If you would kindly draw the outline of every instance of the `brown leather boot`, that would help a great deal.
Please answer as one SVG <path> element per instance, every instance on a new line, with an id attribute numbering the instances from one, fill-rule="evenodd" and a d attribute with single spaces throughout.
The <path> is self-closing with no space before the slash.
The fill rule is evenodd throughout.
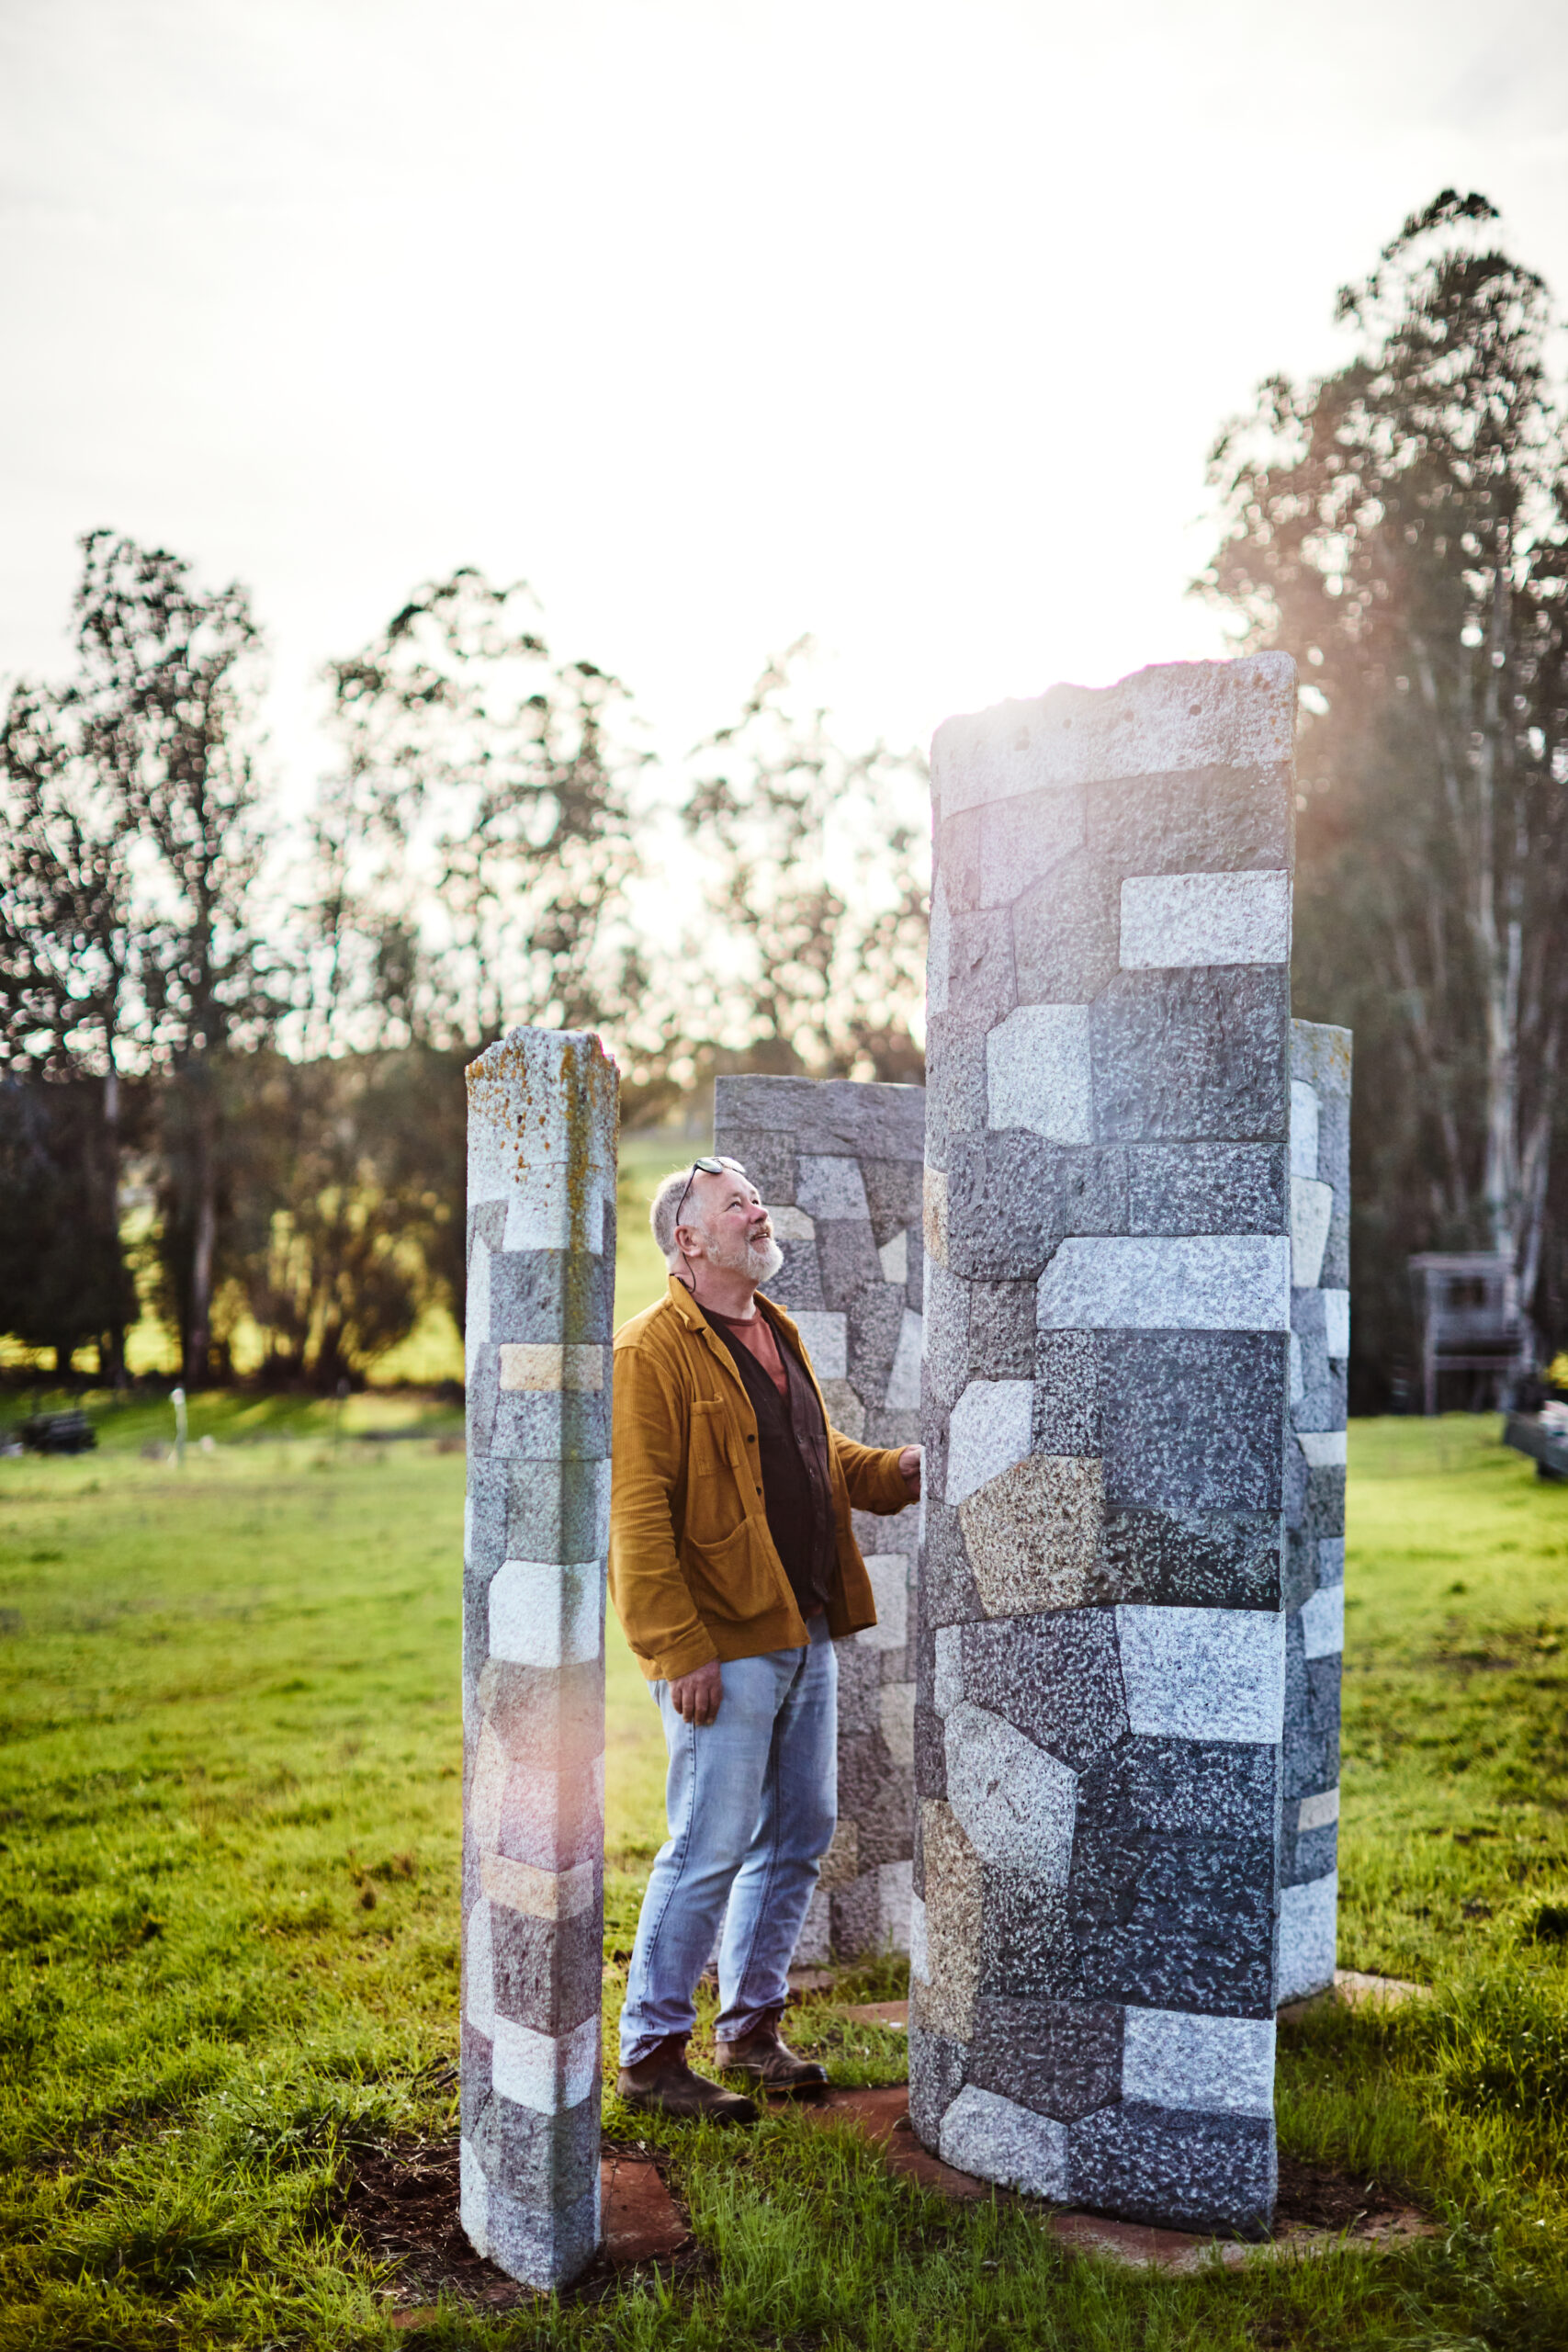
<path id="1" fill-rule="evenodd" d="M 685 2060 L 685 2037 L 673 2037 L 632 2067 L 621 2066 L 617 2083 L 618 2094 L 632 2107 L 684 2120 L 706 2120 L 720 2125 L 755 2123 L 760 2116 L 753 2101 L 693 2073 Z"/>
<path id="2" fill-rule="evenodd" d="M 826 2089 L 828 2078 L 824 2066 L 804 2059 L 791 2049 L 780 2032 L 780 2011 L 764 2016 L 744 2035 L 732 2041 L 716 2037 L 715 2058 L 719 2069 L 743 2072 L 775 2095 L 792 2096 Z"/>

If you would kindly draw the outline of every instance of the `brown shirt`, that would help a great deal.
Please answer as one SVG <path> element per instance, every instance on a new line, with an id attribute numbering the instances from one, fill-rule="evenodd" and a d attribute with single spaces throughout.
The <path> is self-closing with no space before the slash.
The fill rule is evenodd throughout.
<path id="1" fill-rule="evenodd" d="M 825 1611 L 832 1589 L 837 1546 L 826 1423 L 815 1391 L 793 1349 L 761 1317 L 743 1327 L 706 1306 L 702 1311 L 730 1352 L 755 1413 L 766 1521 L 803 1619 Z M 764 1336 L 774 1340 L 780 1369 L 777 1378 L 747 1340 Z"/>

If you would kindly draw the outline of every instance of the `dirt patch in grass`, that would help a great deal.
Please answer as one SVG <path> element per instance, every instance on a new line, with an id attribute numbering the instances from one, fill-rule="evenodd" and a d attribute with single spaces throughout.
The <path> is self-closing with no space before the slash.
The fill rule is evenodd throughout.
<path id="1" fill-rule="evenodd" d="M 1305 2163 L 1281 2154 L 1279 2159 L 1279 2193 L 1274 2222 L 1277 2234 L 1292 2225 L 1337 2232 L 1406 2217 L 1416 2209 L 1410 2195 L 1389 2188 L 1376 2179 L 1349 2176 L 1324 2166 Z"/>

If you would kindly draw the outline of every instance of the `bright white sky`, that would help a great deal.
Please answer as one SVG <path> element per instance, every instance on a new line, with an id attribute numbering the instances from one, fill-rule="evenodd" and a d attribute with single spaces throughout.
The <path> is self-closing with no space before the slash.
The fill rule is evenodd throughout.
<path id="1" fill-rule="evenodd" d="M 730 716 L 765 656 L 807 628 L 824 642 L 847 731 L 920 741 L 947 712 L 1219 648 L 1218 622 L 1182 591 L 1205 549 L 1203 458 L 1216 427 L 1266 372 L 1334 364 L 1333 293 L 1441 185 L 1481 187 L 1503 207 L 1511 244 L 1568 300 L 1568 6 L 1553 0 L 1318 0 L 1306 11 L 1266 0 L 0 0 L 0 673 L 60 665 L 79 532 L 103 523 L 188 554 L 205 578 L 247 581 L 275 645 L 274 739 L 294 797 L 326 755 L 312 725 L 321 662 L 357 649 L 418 582 L 465 560 L 534 582 L 556 648 L 620 671 L 671 753 Z"/>

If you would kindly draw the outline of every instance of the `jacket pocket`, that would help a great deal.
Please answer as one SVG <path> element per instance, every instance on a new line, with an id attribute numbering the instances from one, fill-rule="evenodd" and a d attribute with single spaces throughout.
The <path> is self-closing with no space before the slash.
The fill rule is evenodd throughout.
<path id="1" fill-rule="evenodd" d="M 742 1623 L 776 1605 L 779 1596 L 759 1528 L 749 1519 L 727 1536 L 716 1541 L 694 1541 L 689 1536 L 682 1547 L 682 1564 L 694 1605 L 701 1615 L 732 1623 Z"/>
<path id="2" fill-rule="evenodd" d="M 721 1400 L 698 1397 L 693 1400 L 688 1451 L 688 1476 L 693 1480 L 715 1477 L 728 1469 L 725 1412 Z"/>

